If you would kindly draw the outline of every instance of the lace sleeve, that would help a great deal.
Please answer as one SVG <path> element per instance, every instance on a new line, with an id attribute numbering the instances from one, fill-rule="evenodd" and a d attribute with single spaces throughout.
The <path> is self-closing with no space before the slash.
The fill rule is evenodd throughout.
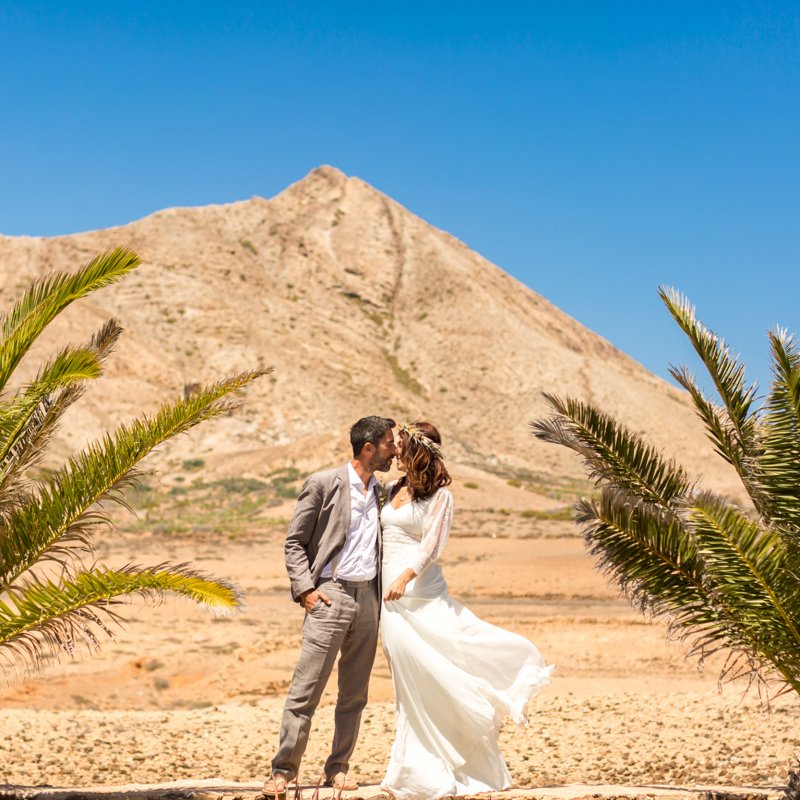
<path id="1" fill-rule="evenodd" d="M 417 550 L 417 554 L 410 565 L 416 574 L 420 575 L 427 567 L 441 556 L 445 546 L 451 526 L 453 505 L 451 493 L 445 488 L 441 488 L 430 500 L 424 516 L 422 538 Z"/>

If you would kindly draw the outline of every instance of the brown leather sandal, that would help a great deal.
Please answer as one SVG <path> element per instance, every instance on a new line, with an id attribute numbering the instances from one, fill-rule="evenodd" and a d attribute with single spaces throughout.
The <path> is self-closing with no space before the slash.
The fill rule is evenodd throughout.
<path id="1" fill-rule="evenodd" d="M 287 794 L 289 780 L 283 774 L 279 773 L 273 773 L 271 777 L 265 781 L 262 791 L 263 796 L 268 800 L 276 800 L 279 798 L 285 798 Z"/>

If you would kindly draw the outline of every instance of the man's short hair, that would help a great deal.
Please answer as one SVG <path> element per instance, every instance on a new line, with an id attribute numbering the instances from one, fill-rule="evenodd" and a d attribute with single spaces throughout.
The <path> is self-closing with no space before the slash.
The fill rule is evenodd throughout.
<path id="1" fill-rule="evenodd" d="M 372 415 L 360 419 L 350 428 L 350 440 L 353 451 L 353 455 L 357 457 L 361 452 L 365 444 L 369 442 L 377 447 L 382 438 L 387 430 L 395 427 L 396 423 L 393 419 Z"/>

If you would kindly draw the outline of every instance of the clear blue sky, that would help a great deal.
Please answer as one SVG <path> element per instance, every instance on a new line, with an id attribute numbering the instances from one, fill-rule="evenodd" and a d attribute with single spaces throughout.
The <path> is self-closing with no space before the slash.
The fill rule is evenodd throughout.
<path id="1" fill-rule="evenodd" d="M 697 362 L 655 295 L 658 284 L 676 285 L 697 303 L 702 319 L 732 342 L 763 386 L 768 379 L 766 331 L 778 323 L 800 333 L 800 5 L 796 2 L 601 2 L 471 2 L 147 2 L 32 2 L 0 2 L 0 233 L 53 235 L 125 223 L 164 207 L 216 203 L 275 194 L 319 164 L 332 164 L 369 182 L 433 224 L 447 230 L 662 376 L 673 361 Z"/>

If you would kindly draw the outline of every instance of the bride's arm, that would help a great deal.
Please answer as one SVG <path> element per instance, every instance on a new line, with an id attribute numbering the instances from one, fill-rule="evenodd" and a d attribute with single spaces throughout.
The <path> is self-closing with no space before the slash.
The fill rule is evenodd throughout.
<path id="1" fill-rule="evenodd" d="M 444 549 L 452 522 L 452 494 L 445 488 L 441 488 L 433 498 L 430 506 L 425 516 L 423 534 L 415 556 L 411 564 L 387 589 L 384 596 L 384 600 L 394 600 L 402 597 L 408 583 L 423 572 L 428 566 L 439 558 Z"/>
<path id="2" fill-rule="evenodd" d="M 441 487 L 433 497 L 425 516 L 423 526 L 423 536 L 417 549 L 417 553 L 410 566 L 418 576 L 432 563 L 438 560 L 444 550 L 451 526 L 452 521 L 453 505 L 452 495 L 448 489 Z"/>
<path id="3" fill-rule="evenodd" d="M 413 569 L 408 568 L 389 585 L 384 594 L 384 601 L 388 601 L 400 599 L 404 595 L 407 584 L 417 576 Z"/>

